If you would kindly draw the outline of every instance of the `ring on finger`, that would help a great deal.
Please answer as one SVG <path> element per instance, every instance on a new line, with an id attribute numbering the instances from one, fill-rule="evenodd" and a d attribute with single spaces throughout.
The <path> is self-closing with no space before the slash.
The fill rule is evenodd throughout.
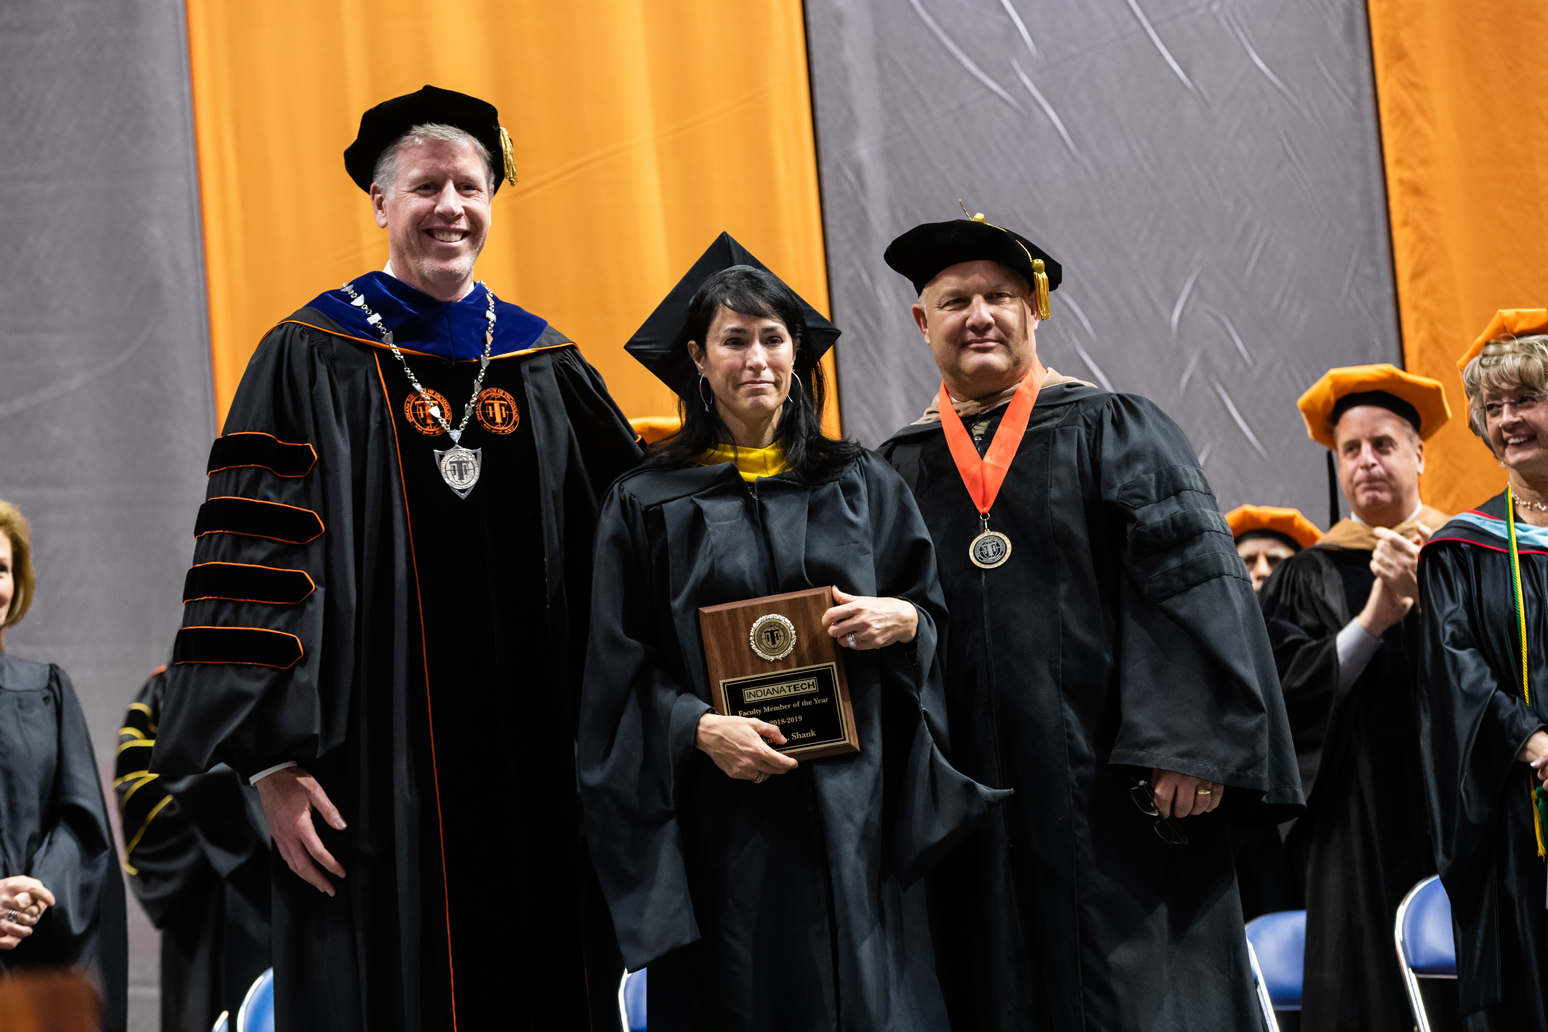
<path id="1" fill-rule="evenodd" d="M 1196 789 L 1196 795 L 1205 796 L 1212 795 L 1214 790 L 1205 788 Z"/>
<path id="2" fill-rule="evenodd" d="M 846 644 L 851 649 L 858 649 L 855 633 L 851 632 L 846 637 Z"/>
<path id="3" fill-rule="evenodd" d="M 18 914 L 15 909 L 8 909 L 6 916 L 6 920 L 11 923 L 16 923 Z"/>
<path id="4" fill-rule="evenodd" d="M 756 776 L 751 780 L 755 784 L 760 784 L 766 780 L 768 776 L 767 772 L 759 771 Z"/>

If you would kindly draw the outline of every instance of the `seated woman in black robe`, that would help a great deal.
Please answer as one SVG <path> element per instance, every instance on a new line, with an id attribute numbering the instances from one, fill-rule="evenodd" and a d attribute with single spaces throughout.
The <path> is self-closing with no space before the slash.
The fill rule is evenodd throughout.
<path id="1" fill-rule="evenodd" d="M 34 588 L 28 525 L 15 506 L 0 500 L 0 974 L 69 966 L 81 970 L 92 980 L 102 997 L 104 1028 L 110 1032 L 126 1026 L 127 957 L 125 900 L 101 784 L 85 720 L 69 678 L 58 666 L 21 659 L 4 651 L 4 630 L 18 623 L 31 605 Z"/>
<path id="2" fill-rule="evenodd" d="M 628 348 L 676 391 L 684 418 L 681 432 L 653 446 L 644 467 L 615 481 L 598 524 L 592 618 L 579 744 L 585 828 L 628 968 L 648 966 L 652 1030 L 935 1030 L 947 1028 L 919 878 L 1003 796 L 966 778 L 946 763 L 941 646 L 945 615 L 930 537 L 901 478 L 858 444 L 823 437 L 818 419 L 825 391 L 818 358 L 838 332 L 724 234 L 638 333 Z M 774 723 L 713 713 L 697 608 L 828 585 L 839 603 L 823 615 L 825 631 L 841 643 L 860 752 L 799 762 L 774 749 L 787 741 Z"/>
<path id="3" fill-rule="evenodd" d="M 1506 491 L 1443 525 L 1423 550 L 1418 572 L 1424 636 L 1417 700 L 1424 776 L 1436 865 L 1452 905 L 1463 1026 L 1470 1032 L 1548 1028 L 1548 919 L 1543 842 L 1548 819 L 1542 782 L 1548 774 L 1548 544 L 1548 310 L 1514 310 L 1499 313 L 1462 360 L 1471 427 L 1510 472 Z"/>

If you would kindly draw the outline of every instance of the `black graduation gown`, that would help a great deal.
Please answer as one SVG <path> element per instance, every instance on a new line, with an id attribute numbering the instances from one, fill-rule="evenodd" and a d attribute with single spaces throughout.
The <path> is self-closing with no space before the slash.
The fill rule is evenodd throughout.
<path id="1" fill-rule="evenodd" d="M 1413 775 L 1420 762 L 1414 690 L 1420 617 L 1416 609 L 1384 633 L 1380 647 L 1345 695 L 1338 696 L 1337 634 L 1364 606 L 1374 582 L 1369 549 L 1316 545 L 1284 561 L 1263 587 L 1262 601 L 1275 651 L 1308 806 L 1289 831 L 1286 843 L 1296 874 L 1303 878 L 1307 922 L 1301 1026 L 1309 1032 L 1407 1032 L 1414 1023 L 1393 946 L 1392 929 L 1399 903 L 1416 882 L 1434 872 L 1421 783 Z"/>
<path id="2" fill-rule="evenodd" d="M 1531 734 L 1548 726 L 1548 616 L 1548 530 L 1517 522 L 1527 627 L 1531 706 L 1523 699 L 1518 627 L 1513 609 L 1505 498 L 1501 495 L 1447 523 L 1421 552 L 1420 584 L 1423 612 L 1418 708 L 1423 777 L 1438 870 L 1449 897 L 1457 942 L 1460 1004 L 1469 1032 L 1497 1032 L 1548 1028 L 1548 913 L 1545 909 L 1545 863 L 1538 858 L 1530 792 L 1534 777 L 1516 757 Z"/>
<path id="3" fill-rule="evenodd" d="M 37 663 L 0 652 L 0 877 L 24 875 L 39 880 L 55 895 L 56 903 L 14 950 L 0 952 L 0 975 L 35 968 L 72 966 L 85 972 L 101 993 L 105 1032 L 122 1032 L 126 1024 L 127 950 L 125 898 L 100 778 L 85 719 L 68 676 L 57 665 Z"/>
<path id="4" fill-rule="evenodd" d="M 285 1028 L 354 1032 L 452 1028 L 498 1025 L 517 999 L 575 1028 L 594 1020 L 616 1028 L 619 963 L 601 902 L 588 909 L 590 867 L 580 835 L 573 745 L 589 598 L 591 534 L 602 489 L 639 458 L 635 437 L 594 370 L 562 335 L 514 305 L 499 303 L 494 351 L 477 411 L 460 442 L 482 454 L 482 476 L 464 499 L 443 483 L 432 453 L 452 447 L 394 357 L 346 297 L 335 290 L 277 326 L 255 352 L 211 456 L 211 474 L 152 770 L 185 775 L 224 761 L 245 776 L 294 758 L 316 776 L 349 825 L 340 833 L 317 821 L 320 837 L 348 871 L 333 899 L 322 896 L 276 860 L 272 902 L 278 1024 Z M 468 403 L 483 343 L 485 293 L 445 305 L 377 272 L 354 282 L 395 333 L 422 385 L 439 394 L 454 428 Z"/>
<path id="5" fill-rule="evenodd" d="M 585 821 L 627 966 L 648 966 L 652 1032 L 939 1030 L 946 1025 L 919 876 L 979 821 L 998 794 L 956 773 L 941 756 L 946 736 L 940 650 L 945 618 L 930 540 L 902 481 L 871 453 L 865 453 L 834 482 L 809 484 L 787 474 L 746 483 L 730 463 L 676 470 L 642 469 L 613 485 L 598 526 L 595 583 L 580 748 Z M 906 597 L 920 612 L 915 642 L 843 654 L 860 742 L 860 754 L 808 761 L 761 784 L 728 778 L 694 743 L 699 718 L 711 708 L 697 607 L 826 585 L 857 594 Z"/>
<path id="6" fill-rule="evenodd" d="M 1015 789 L 1015 796 L 964 849 L 941 865 L 934 882 L 941 921 L 943 971 L 955 1029 L 1152 1030 L 1244 1029 L 1258 1027 L 1225 820 L 1272 822 L 1293 816 L 1302 804 L 1289 735 L 1262 620 L 1247 574 L 1192 450 L 1180 429 L 1149 401 L 1066 382 L 1042 389 L 990 520 L 1013 544 L 1005 565 L 982 571 L 967 558 L 981 521 L 949 453 L 940 423 L 912 425 L 895 434 L 881 449 L 912 489 L 935 541 L 953 630 L 947 659 L 955 765 L 981 782 Z M 1133 779 L 1156 767 L 1208 778 L 1229 786 L 1217 812 L 1180 821 L 1189 845 L 1167 845 L 1130 798 Z M 985 442 L 997 431 L 1003 408 L 992 415 Z"/>
<path id="7" fill-rule="evenodd" d="M 235 1015 L 251 983 L 271 965 L 269 908 L 270 882 L 269 836 L 256 791 L 222 764 L 209 772 L 176 779 L 158 778 L 147 770 L 158 730 L 165 667 L 148 679 L 125 715 L 120 731 L 114 784 L 125 842 L 125 867 L 132 891 L 160 933 L 161 1029 L 165 1032 L 208 1032 L 223 1011 Z"/>

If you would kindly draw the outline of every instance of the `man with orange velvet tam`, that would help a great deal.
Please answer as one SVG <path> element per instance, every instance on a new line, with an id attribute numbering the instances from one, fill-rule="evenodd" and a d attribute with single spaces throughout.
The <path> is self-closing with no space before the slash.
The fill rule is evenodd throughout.
<path id="1" fill-rule="evenodd" d="M 490 103 L 430 86 L 367 110 L 344 162 L 387 236 L 387 268 L 358 275 L 280 322 L 257 348 L 209 458 L 210 491 L 197 519 L 195 561 L 185 587 L 185 618 L 168 672 L 152 772 L 189 775 L 223 762 L 257 785 L 278 858 L 272 882 L 277 1027 L 290 1031 L 379 1032 L 510 1027 L 512 1005 L 566 1028 L 617 1027 L 616 990 L 622 969 L 580 829 L 574 755 L 580 672 L 587 636 L 592 536 L 602 491 L 639 457 L 633 432 L 576 346 L 541 318 L 497 297 L 473 272 L 489 233 L 502 174 L 515 181 L 509 139 Z"/>
<path id="2" fill-rule="evenodd" d="M 1261 591 L 1263 585 L 1281 562 L 1316 543 L 1321 536 L 1321 531 L 1297 509 L 1271 506 L 1242 505 L 1226 514 L 1226 521 L 1233 534 L 1238 552 L 1247 566 L 1255 591 Z"/>
<path id="3" fill-rule="evenodd" d="M 1420 778 L 1414 688 L 1418 628 L 1416 567 L 1420 548 L 1447 517 L 1421 503 L 1418 478 L 1424 467 L 1424 443 L 1451 415 L 1441 383 L 1382 364 L 1331 369 L 1298 402 L 1310 437 L 1330 450 L 1351 516 L 1337 522 L 1317 544 L 1282 562 L 1259 594 L 1274 644 L 1308 807 L 1285 839 L 1293 867 L 1305 880 L 1307 931 L 1302 1026 L 1308 1032 L 1406 1032 L 1413 1025 L 1390 935 L 1398 903 L 1413 884 L 1433 871 Z"/>

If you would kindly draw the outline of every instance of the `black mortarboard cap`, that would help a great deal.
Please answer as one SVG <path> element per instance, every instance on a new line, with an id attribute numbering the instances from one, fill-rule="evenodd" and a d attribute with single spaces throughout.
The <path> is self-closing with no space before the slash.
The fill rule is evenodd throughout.
<path id="1" fill-rule="evenodd" d="M 1048 292 L 1057 289 L 1062 279 L 1061 265 L 1035 244 L 1016 232 L 987 223 L 981 213 L 971 218 L 919 225 L 893 240 L 884 253 L 884 259 L 889 266 L 910 280 L 918 293 L 941 271 L 953 265 L 976 260 L 993 260 L 1017 271 L 1039 292 L 1041 301 L 1046 302 L 1046 296 L 1040 287 L 1034 262 L 1042 262 Z M 1045 310 L 1038 314 L 1047 319 Z"/>
<path id="2" fill-rule="evenodd" d="M 690 303 L 702 284 L 713 274 L 737 266 L 752 267 L 779 278 L 726 232 L 722 232 L 667 295 L 626 344 L 626 350 L 676 392 L 686 379 L 686 368 L 692 364 L 687 352 L 687 321 Z M 840 337 L 840 330 L 796 293 L 806 322 L 807 344 L 795 361 L 797 374 L 809 370 Z"/>
<path id="3" fill-rule="evenodd" d="M 495 106 L 470 95 L 426 85 L 419 91 L 390 99 L 370 108 L 362 115 L 357 137 L 344 152 L 345 167 L 352 180 L 363 190 L 369 192 L 376 163 L 385 150 L 416 125 L 432 123 L 450 125 L 464 130 L 484 144 L 505 178 L 515 181 L 514 160 L 509 136 L 500 124 Z M 497 175 L 494 186 L 497 192 L 502 178 Z"/>

